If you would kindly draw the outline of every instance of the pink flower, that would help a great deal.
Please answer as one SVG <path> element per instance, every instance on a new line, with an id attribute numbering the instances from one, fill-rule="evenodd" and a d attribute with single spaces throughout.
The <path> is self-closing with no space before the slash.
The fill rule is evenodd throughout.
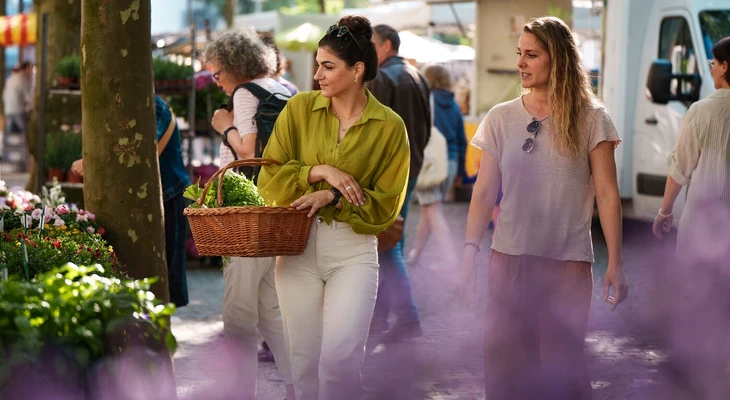
<path id="1" fill-rule="evenodd" d="M 76 217 L 76 221 L 79 222 L 88 222 L 88 215 L 83 215 L 85 214 L 78 213 Z"/>
<path id="2" fill-rule="evenodd" d="M 95 220 L 95 214 L 92 213 L 88 211 L 86 211 L 86 215 L 88 216 L 88 220 Z"/>
<path id="3" fill-rule="evenodd" d="M 86 231 L 91 234 L 95 233 L 95 229 L 91 226 L 88 226 L 90 227 L 87 227 Z"/>
<path id="4" fill-rule="evenodd" d="M 70 212 L 70 211 L 67 205 L 63 204 L 61 204 L 55 209 L 56 213 L 60 215 L 67 214 Z"/>
<path id="5" fill-rule="evenodd" d="M 31 214 L 32 219 L 37 220 L 39 220 L 43 211 L 42 209 L 34 209 Z"/>
<path id="6" fill-rule="evenodd" d="M 23 215 L 21 218 L 21 224 L 26 228 L 30 229 L 32 226 L 32 217 L 29 215 Z"/>
<path id="7" fill-rule="evenodd" d="M 57 217 L 55 220 L 53 225 L 56 227 L 60 227 L 65 225 L 65 221 L 62 219 Z"/>

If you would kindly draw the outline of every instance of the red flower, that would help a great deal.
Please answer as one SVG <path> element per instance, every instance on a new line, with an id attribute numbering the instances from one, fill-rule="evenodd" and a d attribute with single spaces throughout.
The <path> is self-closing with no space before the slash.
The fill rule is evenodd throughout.
<path id="1" fill-rule="evenodd" d="M 97 231 L 97 232 L 99 235 L 103 235 L 105 233 L 105 229 L 102 227 L 100 227 Z"/>
<path id="2" fill-rule="evenodd" d="M 96 259 L 100 258 L 101 254 L 101 251 L 97 249 L 94 253 L 94 256 Z"/>
<path id="3" fill-rule="evenodd" d="M 57 240 L 56 240 L 51 244 L 56 248 L 60 248 L 61 246 L 61 242 L 58 238 Z"/>

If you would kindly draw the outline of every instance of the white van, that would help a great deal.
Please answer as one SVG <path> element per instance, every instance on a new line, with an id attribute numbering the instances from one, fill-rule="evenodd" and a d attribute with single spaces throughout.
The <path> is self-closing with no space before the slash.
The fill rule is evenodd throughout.
<path id="1" fill-rule="evenodd" d="M 603 100 L 623 140 L 617 151 L 617 163 L 621 196 L 624 201 L 624 216 L 652 220 L 660 208 L 668 171 L 666 159 L 675 146 L 683 117 L 691 103 L 707 96 L 715 90 L 707 62 L 713 58 L 710 50 L 713 44 L 723 37 L 730 36 L 730 0 L 610 0 L 607 5 L 605 54 L 602 93 Z M 676 222 L 684 204 L 684 189 L 675 203 Z"/>

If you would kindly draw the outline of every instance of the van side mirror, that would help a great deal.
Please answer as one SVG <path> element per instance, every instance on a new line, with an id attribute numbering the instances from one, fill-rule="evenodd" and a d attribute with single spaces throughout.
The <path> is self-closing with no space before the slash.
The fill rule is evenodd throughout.
<path id="1" fill-rule="evenodd" d="M 652 102 L 660 104 L 667 104 L 672 98 L 670 88 L 670 84 L 673 77 L 672 70 L 672 66 L 669 60 L 665 59 L 657 59 L 652 62 L 649 72 L 647 82 L 647 90 L 651 97 Z"/>

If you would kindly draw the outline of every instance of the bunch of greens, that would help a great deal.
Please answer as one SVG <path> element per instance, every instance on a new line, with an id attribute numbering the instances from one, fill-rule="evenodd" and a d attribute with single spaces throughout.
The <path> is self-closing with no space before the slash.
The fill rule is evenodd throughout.
<path id="1" fill-rule="evenodd" d="M 173 353 L 177 345 L 174 337 L 170 331 L 170 316 L 174 314 L 174 305 L 164 305 L 149 291 L 154 279 L 131 281 L 103 277 L 104 271 L 99 265 L 87 267 L 68 264 L 61 268 L 39 276 L 32 282 L 9 281 L 0 283 L 0 357 L 0 394 L 4 385 L 13 382 L 13 375 L 30 371 L 44 375 L 35 378 L 61 379 L 82 376 L 100 361 L 121 354 L 134 346 L 143 346 L 147 351 L 159 354 Z"/>
<path id="2" fill-rule="evenodd" d="M 265 206 L 264 200 L 259 193 L 257 188 L 253 181 L 238 173 L 229 170 L 224 174 L 223 187 L 223 202 L 222 206 L 226 207 L 249 206 Z M 203 204 L 205 208 L 213 208 L 221 206 L 217 201 L 218 177 L 213 180 L 210 188 L 206 194 Z M 185 197 L 194 201 L 191 207 L 198 207 L 198 202 L 202 195 L 203 190 L 200 187 L 198 182 L 188 187 L 184 194 Z"/>

